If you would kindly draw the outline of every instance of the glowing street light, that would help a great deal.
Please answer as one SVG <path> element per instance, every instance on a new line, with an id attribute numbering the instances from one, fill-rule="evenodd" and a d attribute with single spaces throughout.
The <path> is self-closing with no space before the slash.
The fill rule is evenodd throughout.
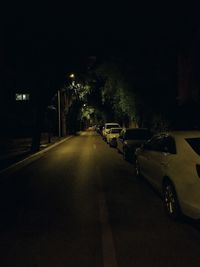
<path id="1" fill-rule="evenodd" d="M 69 76 L 71 78 L 75 78 L 75 76 L 72 72 Z"/>

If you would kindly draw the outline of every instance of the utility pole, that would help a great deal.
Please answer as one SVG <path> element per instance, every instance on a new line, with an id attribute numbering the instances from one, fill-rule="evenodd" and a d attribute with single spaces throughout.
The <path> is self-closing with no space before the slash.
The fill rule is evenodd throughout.
<path id="1" fill-rule="evenodd" d="M 58 129 L 59 139 L 61 136 L 61 101 L 60 96 L 61 98 L 60 90 L 57 91 L 58 105 Z"/>

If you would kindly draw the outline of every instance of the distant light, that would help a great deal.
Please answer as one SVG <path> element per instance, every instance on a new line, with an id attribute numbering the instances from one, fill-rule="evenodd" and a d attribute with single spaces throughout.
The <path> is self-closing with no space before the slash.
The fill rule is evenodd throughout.
<path id="1" fill-rule="evenodd" d="M 70 78 L 74 78 L 75 76 L 73 73 L 69 75 Z"/>
<path id="2" fill-rule="evenodd" d="M 86 105 L 87 104 L 83 104 L 84 108 Z"/>
<path id="3" fill-rule="evenodd" d="M 18 101 L 28 101 L 30 97 L 29 94 L 25 94 L 17 93 L 15 95 L 15 100 Z"/>

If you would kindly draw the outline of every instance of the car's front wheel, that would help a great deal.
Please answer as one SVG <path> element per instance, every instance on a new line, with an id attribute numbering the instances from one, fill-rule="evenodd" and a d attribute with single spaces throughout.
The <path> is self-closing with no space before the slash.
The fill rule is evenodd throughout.
<path id="1" fill-rule="evenodd" d="M 166 211 L 168 216 L 173 219 L 176 220 L 180 218 L 181 216 L 181 211 L 179 203 L 176 192 L 174 185 L 168 180 L 164 182 L 163 189 L 163 202 L 165 210 Z"/>

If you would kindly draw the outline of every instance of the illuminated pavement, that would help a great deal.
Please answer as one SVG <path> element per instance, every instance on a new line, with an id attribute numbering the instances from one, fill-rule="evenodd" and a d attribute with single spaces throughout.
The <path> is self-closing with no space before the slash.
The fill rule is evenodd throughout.
<path id="1" fill-rule="evenodd" d="M 122 156 L 114 149 L 109 148 L 95 132 L 86 132 L 70 139 L 45 153 L 43 157 L 25 167 L 21 171 L 1 182 L 0 189 L 0 209 L 1 215 L 0 226 L 0 266 L 40 267 L 61 267 L 96 267 L 100 266 L 109 267 L 155 267 L 172 266 L 191 267 L 200 265 L 200 228 L 189 220 L 181 223 L 171 222 L 164 214 L 160 198 L 144 180 L 137 180 L 134 176 L 134 166 L 122 160 Z"/>

